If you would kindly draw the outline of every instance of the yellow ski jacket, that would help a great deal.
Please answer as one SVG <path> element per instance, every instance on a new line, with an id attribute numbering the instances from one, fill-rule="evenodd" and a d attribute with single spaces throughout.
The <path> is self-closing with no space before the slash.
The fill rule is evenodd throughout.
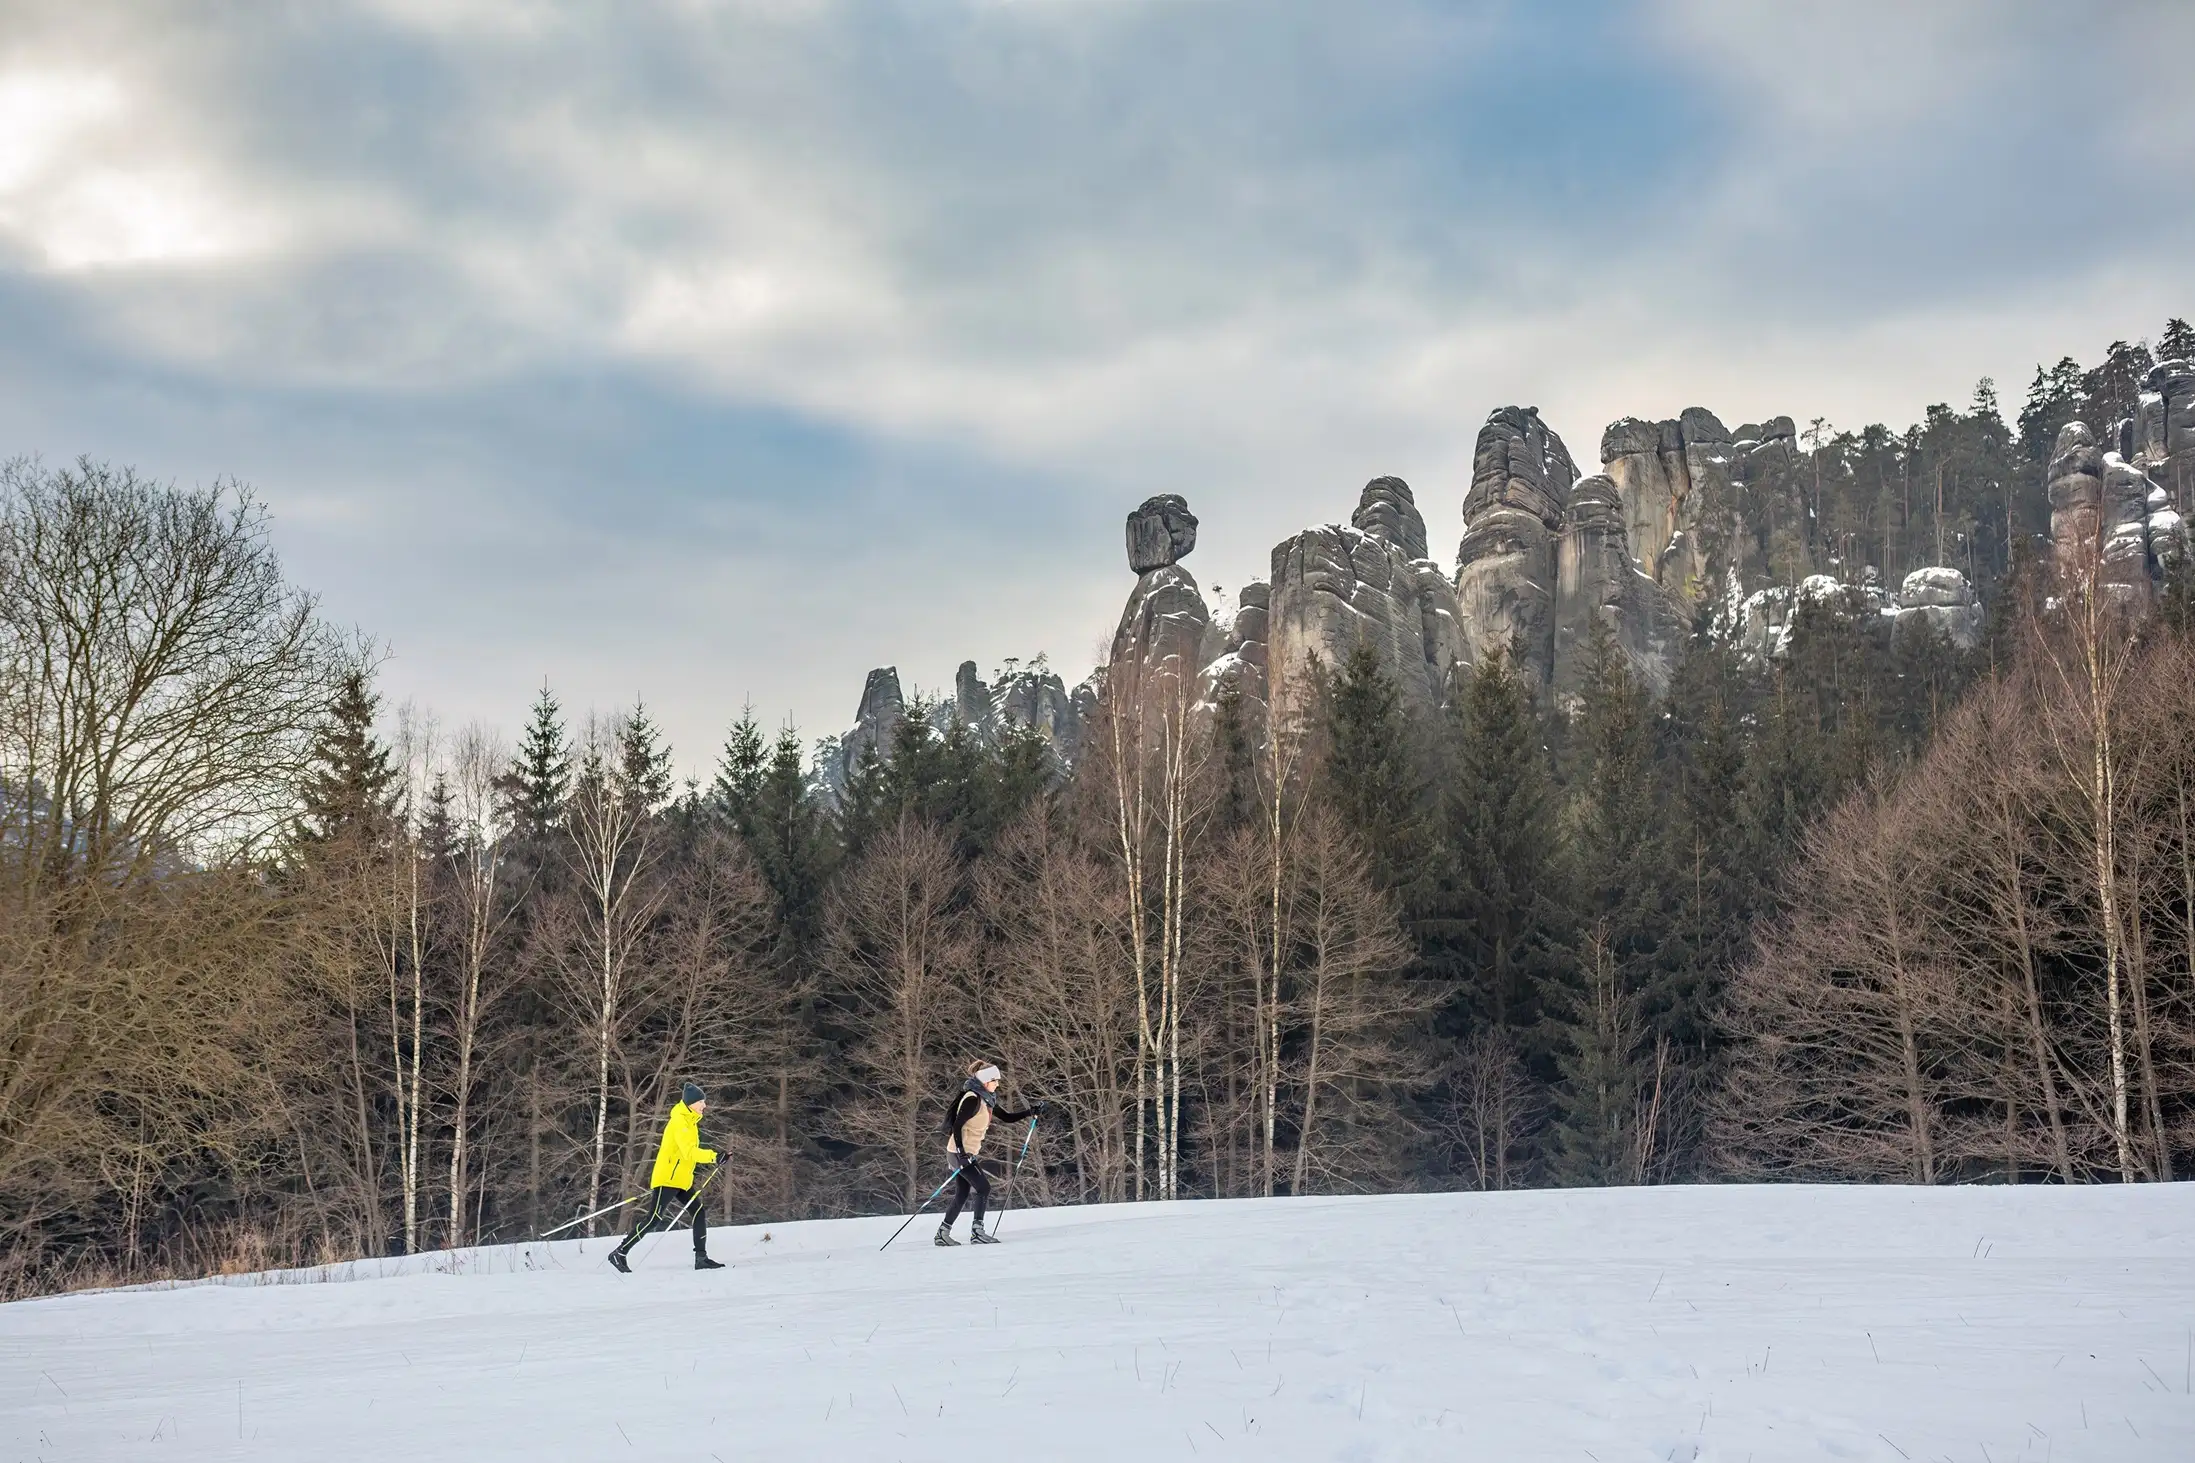
<path id="1" fill-rule="evenodd" d="M 673 1107 L 667 1121 L 650 1178 L 651 1188 L 691 1189 L 696 1165 L 716 1163 L 718 1156 L 716 1151 L 700 1147 L 698 1136 L 699 1117 L 682 1101 Z"/>

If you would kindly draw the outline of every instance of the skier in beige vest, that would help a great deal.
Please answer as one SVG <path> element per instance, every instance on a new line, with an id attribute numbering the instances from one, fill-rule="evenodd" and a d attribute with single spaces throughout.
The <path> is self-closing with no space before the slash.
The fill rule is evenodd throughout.
<path id="1" fill-rule="evenodd" d="M 1002 1073 L 996 1065 L 979 1059 L 969 1064 L 967 1083 L 957 1095 L 949 1118 L 947 1156 L 956 1167 L 954 1196 L 933 1242 L 940 1247 L 955 1247 L 958 1243 L 950 1232 L 972 1191 L 974 1197 L 971 1242 L 979 1245 L 999 1242 L 983 1229 L 990 1187 L 980 1163 L 980 1151 L 992 1120 L 1019 1123 L 1046 1111 L 1049 1106 L 1041 1101 L 1028 1110 L 1018 1112 L 995 1108 L 995 1097 Z"/>

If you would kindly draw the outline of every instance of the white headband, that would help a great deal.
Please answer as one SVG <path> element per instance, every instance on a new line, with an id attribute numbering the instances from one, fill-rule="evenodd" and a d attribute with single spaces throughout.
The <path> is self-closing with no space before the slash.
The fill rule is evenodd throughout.
<path id="1" fill-rule="evenodd" d="M 987 1065 L 974 1075 L 979 1082 L 992 1082 L 1000 1080 L 1001 1074 L 1000 1069 L 994 1065 Z"/>

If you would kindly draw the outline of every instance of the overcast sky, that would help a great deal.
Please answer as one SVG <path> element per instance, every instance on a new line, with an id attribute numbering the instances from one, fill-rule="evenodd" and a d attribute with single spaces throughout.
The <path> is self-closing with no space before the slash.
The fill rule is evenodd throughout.
<path id="1" fill-rule="evenodd" d="M 1391 3 L 1321 0 L 672 0 L 331 0 L 161 5 L 0 0 L 0 456 L 101 457 L 189 485 L 234 477 L 265 498 L 291 573 L 388 648 L 386 694 L 513 730 L 544 676 L 575 711 L 645 700 L 698 772 L 743 704 L 812 736 L 844 727 L 872 665 L 942 689 L 958 662 L 1045 654 L 1079 680 L 1130 590 L 1120 522 L 1145 495 L 1182 492 L 1204 523 L 1192 570 L 1232 591 L 1297 527 L 1346 518 L 1365 479 L 1394 472 L 1414 484 L 1439 557 L 1452 560 L 1475 431 L 1495 406 L 1534 403 L 1587 461 L 1607 420 L 1707 404 L 1731 424 L 1775 414 L 1903 424 L 1992 374 L 2015 403 L 2035 365 L 2195 315 L 2195 6 L 2180 0 L 1692 0 Z"/>

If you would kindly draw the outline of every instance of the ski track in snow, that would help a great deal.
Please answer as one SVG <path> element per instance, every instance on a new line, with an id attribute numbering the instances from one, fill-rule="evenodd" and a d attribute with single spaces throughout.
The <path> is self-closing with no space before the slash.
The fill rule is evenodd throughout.
<path id="1" fill-rule="evenodd" d="M 1685 1463 L 1837 1459 L 2011 1463 L 2195 1459 L 2195 1184 L 2118 1188 L 1709 1187 L 1137 1205 L 1012 1212 L 1000 1247 L 936 1250 L 927 1217 L 879 1255 L 896 1217 L 712 1230 L 712 1251 L 734 1268 L 696 1275 L 683 1233 L 651 1238 L 629 1279 L 607 1269 L 608 1239 L 492 1248 L 173 1288 L 41 1299 L 0 1307 L 0 1463 L 101 1459 L 802 1460 L 1500 1460 Z"/>

